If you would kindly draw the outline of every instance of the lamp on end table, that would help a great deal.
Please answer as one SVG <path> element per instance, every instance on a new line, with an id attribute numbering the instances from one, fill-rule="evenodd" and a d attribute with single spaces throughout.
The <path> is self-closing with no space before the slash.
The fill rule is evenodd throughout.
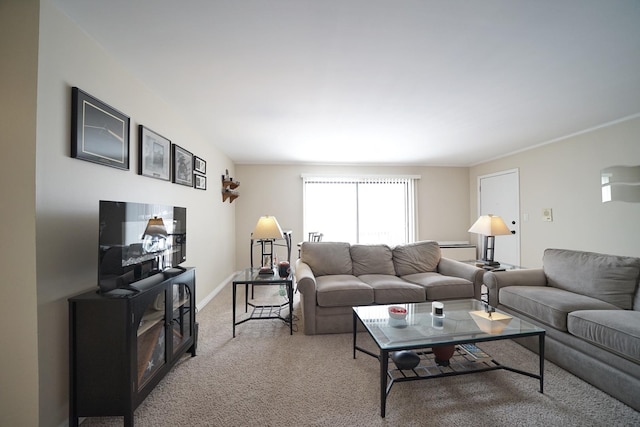
<path id="1" fill-rule="evenodd" d="M 476 222 L 471 227 L 468 231 L 472 233 L 480 234 L 484 236 L 483 258 L 481 261 L 485 266 L 494 267 L 499 267 L 499 262 L 494 261 L 495 239 L 495 235 L 511 235 L 512 233 L 500 216 L 499 216 L 489 214 L 480 216 Z"/>
<path id="2" fill-rule="evenodd" d="M 282 239 L 284 235 L 276 217 L 267 215 L 260 217 L 252 234 L 252 240 L 256 240 L 261 242 L 262 252 L 262 266 L 259 273 L 263 273 L 273 274 L 273 244 L 276 239 Z M 268 245 L 269 251 L 265 250 Z M 267 262 L 266 256 L 270 257 Z"/>

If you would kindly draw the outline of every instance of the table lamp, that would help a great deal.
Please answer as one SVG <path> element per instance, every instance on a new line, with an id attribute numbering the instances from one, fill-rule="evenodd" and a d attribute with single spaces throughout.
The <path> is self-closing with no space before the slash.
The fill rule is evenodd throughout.
<path id="1" fill-rule="evenodd" d="M 468 231 L 472 233 L 480 234 L 484 236 L 484 243 L 482 263 L 486 266 L 496 267 L 500 265 L 499 262 L 494 261 L 495 239 L 495 235 L 511 235 L 512 233 L 507 226 L 501 217 L 495 215 L 489 214 L 480 216 L 476 222 L 471 227 Z"/>
<path id="2" fill-rule="evenodd" d="M 265 253 L 263 249 L 263 262 L 262 260 L 263 267 L 261 270 L 265 269 L 265 273 L 267 270 L 272 271 L 273 265 L 273 241 L 276 239 L 282 239 L 284 235 L 280 226 L 276 218 L 273 216 L 266 215 L 259 218 L 259 219 L 252 234 L 252 239 L 266 241 L 270 243 L 271 250 L 269 253 L 270 259 L 268 263 L 264 260 Z"/>

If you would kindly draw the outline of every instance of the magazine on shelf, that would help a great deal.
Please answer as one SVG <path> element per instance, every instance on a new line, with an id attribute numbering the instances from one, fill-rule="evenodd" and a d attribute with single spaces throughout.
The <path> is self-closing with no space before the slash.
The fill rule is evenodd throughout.
<path id="1" fill-rule="evenodd" d="M 491 357 L 486 353 L 474 344 L 469 343 L 459 344 L 459 349 L 465 352 L 474 359 L 479 360 L 490 359 Z"/>

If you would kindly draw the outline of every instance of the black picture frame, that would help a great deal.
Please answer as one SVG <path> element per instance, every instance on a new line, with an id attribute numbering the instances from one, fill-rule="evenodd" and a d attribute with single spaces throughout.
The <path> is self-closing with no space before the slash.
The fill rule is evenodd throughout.
<path id="1" fill-rule="evenodd" d="M 72 87 L 72 94 L 71 153 L 71 157 L 124 170 L 129 170 L 130 126 L 130 117 L 76 87 Z"/>
<path id="2" fill-rule="evenodd" d="M 158 133 L 142 125 L 138 125 L 138 131 L 139 151 L 138 174 L 153 178 L 167 181 L 171 181 L 171 166 L 172 160 L 171 141 Z"/>
<path id="3" fill-rule="evenodd" d="M 203 175 L 206 175 L 206 161 L 198 156 L 194 156 L 194 171 Z"/>
<path id="4" fill-rule="evenodd" d="M 202 190 L 206 190 L 207 180 L 206 176 L 201 175 L 197 174 L 194 174 L 194 187 L 197 189 Z"/>
<path id="5" fill-rule="evenodd" d="M 193 155 L 192 153 L 176 144 L 172 144 L 173 157 L 173 168 L 172 173 L 173 183 L 193 187 L 194 178 L 193 169 Z"/>

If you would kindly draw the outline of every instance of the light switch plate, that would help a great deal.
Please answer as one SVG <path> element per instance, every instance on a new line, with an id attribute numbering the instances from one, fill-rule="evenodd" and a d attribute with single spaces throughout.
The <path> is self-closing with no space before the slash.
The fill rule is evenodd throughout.
<path id="1" fill-rule="evenodd" d="M 553 220 L 552 209 L 550 208 L 543 208 L 542 211 L 542 215 L 543 221 L 552 222 Z"/>

